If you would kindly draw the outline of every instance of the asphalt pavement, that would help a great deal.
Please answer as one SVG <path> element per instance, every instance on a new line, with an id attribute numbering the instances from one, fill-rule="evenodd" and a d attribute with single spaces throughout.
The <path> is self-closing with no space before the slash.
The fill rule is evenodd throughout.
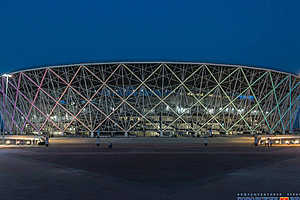
<path id="1" fill-rule="evenodd" d="M 223 139 L 217 141 L 211 140 L 208 147 L 204 147 L 201 141 L 194 138 L 177 138 L 173 139 L 155 138 L 148 140 L 144 138 L 126 139 L 102 139 L 99 149 L 91 138 L 81 141 L 77 139 L 58 138 L 50 141 L 50 147 L 38 146 L 21 146 L 13 147 L 1 146 L 0 151 L 0 173 L 1 179 L 0 190 L 1 194 L 0 199 L 41 199 L 45 200 L 56 199 L 148 199 L 235 199 L 237 193 L 248 192 L 266 192 L 270 193 L 289 192 L 300 192 L 299 165 L 300 146 L 275 146 L 269 149 L 262 146 L 256 147 L 251 143 L 252 139 L 242 139 L 238 138 L 234 141 Z M 108 142 L 113 142 L 113 149 L 107 149 Z"/>

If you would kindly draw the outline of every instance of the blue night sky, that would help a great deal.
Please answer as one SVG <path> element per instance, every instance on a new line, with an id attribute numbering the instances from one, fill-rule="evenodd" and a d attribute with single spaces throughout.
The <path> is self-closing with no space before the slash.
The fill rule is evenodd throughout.
<path id="1" fill-rule="evenodd" d="M 147 1 L 143 0 L 127 1 L 123 0 L 95 1 L 90 0 L 80 1 L 55 1 L 26 1 L 0 0 L 0 72 L 6 72 L 34 66 L 94 62 L 119 61 L 188 61 L 251 65 L 264 67 L 296 73 L 300 73 L 300 28 L 299 24 L 300 16 L 300 1 L 254 0 L 249 1 L 239 0 L 180 1 L 172 0 Z"/>

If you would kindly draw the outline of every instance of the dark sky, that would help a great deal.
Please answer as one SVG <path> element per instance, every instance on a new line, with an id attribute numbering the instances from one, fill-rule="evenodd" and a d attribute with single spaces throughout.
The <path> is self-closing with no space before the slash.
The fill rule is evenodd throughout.
<path id="1" fill-rule="evenodd" d="M 0 72 L 13 71 L 22 68 L 28 68 L 33 66 L 93 62 L 118 61 L 188 61 L 251 65 L 271 68 L 300 74 L 300 1 L 296 0 L 281 1 L 277 0 L 209 0 L 205 1 L 171 0 L 135 0 L 79 1 L 74 0 L 70 1 L 57 0 L 26 1 L 0 0 Z"/>

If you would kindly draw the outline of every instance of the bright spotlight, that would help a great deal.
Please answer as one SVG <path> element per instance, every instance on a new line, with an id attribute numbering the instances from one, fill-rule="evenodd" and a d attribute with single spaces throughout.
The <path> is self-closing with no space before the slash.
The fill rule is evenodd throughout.
<path id="1" fill-rule="evenodd" d="M 3 74 L 2 76 L 7 78 L 11 78 L 13 76 L 10 74 Z"/>

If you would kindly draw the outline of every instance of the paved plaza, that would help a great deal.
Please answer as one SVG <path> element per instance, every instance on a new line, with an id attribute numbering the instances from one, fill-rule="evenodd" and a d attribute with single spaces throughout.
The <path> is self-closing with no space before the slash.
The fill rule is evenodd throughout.
<path id="1" fill-rule="evenodd" d="M 1 200 L 12 199 L 73 199 L 153 199 L 235 199 L 237 193 L 246 192 L 300 192 L 299 166 L 300 162 L 300 146 L 275 146 L 269 149 L 261 146 L 255 148 L 252 143 L 254 138 L 240 137 L 233 138 L 209 138 L 208 148 L 204 146 L 201 138 L 101 138 L 100 149 L 95 146 L 95 139 L 89 138 L 51 138 L 49 147 L 39 146 L 0 146 Z M 114 144 L 112 149 L 106 148 L 109 143 Z"/>

